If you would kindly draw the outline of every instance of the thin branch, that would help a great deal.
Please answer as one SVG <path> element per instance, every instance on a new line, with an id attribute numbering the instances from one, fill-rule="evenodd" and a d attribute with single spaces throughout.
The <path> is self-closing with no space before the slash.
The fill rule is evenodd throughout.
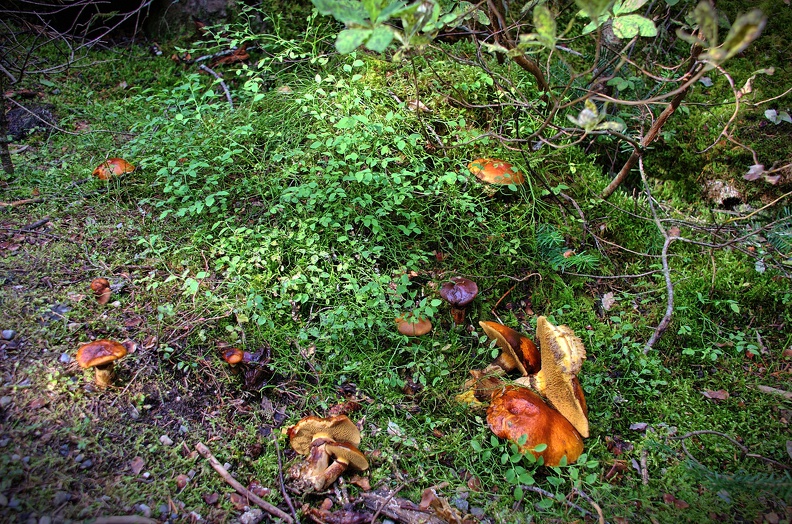
<path id="1" fill-rule="evenodd" d="M 279 485 L 281 492 L 290 510 L 295 522 L 300 522 L 292 502 L 285 488 L 283 473 L 282 459 L 278 441 L 276 434 L 273 431 L 272 435 L 276 450 L 279 470 L 278 468 Z"/>
<path id="2" fill-rule="evenodd" d="M 232 110 L 234 109 L 233 101 L 229 90 L 222 77 L 212 69 L 202 63 L 198 68 L 210 74 L 217 79 L 224 92 L 227 99 Z"/>
<path id="3" fill-rule="evenodd" d="M 673 436 L 667 437 L 671 440 L 681 440 L 684 447 L 684 440 L 695 436 L 704 435 L 715 435 L 726 439 L 739 448 L 743 457 L 755 458 L 783 469 L 792 470 L 792 466 L 787 465 L 770 458 L 757 454 L 751 453 L 749 448 L 738 441 L 734 438 L 726 434 L 717 431 L 709 430 L 699 430 L 697 431 L 693 431 L 680 436 Z M 690 455 L 685 448 L 686 452 L 691 459 L 700 464 L 700 462 Z"/>
<path id="4" fill-rule="evenodd" d="M 227 483 L 234 488 L 237 492 L 256 504 L 270 514 L 281 519 L 289 524 L 293 524 L 295 521 L 292 517 L 275 506 L 265 501 L 247 489 L 229 474 L 227 470 L 223 467 L 210 451 L 202 442 L 196 443 L 196 449 L 202 456 L 208 460 L 210 464 L 223 479 Z"/>

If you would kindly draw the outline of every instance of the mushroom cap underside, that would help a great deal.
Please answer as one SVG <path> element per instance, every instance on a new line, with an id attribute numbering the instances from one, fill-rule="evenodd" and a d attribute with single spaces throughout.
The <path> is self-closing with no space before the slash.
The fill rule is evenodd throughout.
<path id="1" fill-rule="evenodd" d="M 355 424 L 345 415 L 338 415 L 333 417 L 323 418 L 312 416 L 305 417 L 294 425 L 288 428 L 287 433 L 292 447 L 298 454 L 305 455 L 309 453 L 311 442 L 318 438 L 324 438 L 339 443 L 348 443 L 357 447 L 360 443 L 361 437 L 360 432 Z"/>

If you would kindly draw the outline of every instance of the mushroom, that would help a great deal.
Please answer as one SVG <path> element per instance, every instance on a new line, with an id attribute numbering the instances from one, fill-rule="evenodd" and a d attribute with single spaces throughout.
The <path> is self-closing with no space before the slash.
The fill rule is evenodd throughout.
<path id="1" fill-rule="evenodd" d="M 455 324 L 460 325 L 464 323 L 465 314 L 467 307 L 478 294 L 478 286 L 474 281 L 461 277 L 451 277 L 450 282 L 443 283 L 440 290 L 441 297 L 451 305 L 451 313 Z"/>
<path id="2" fill-rule="evenodd" d="M 343 472 L 350 468 L 356 471 L 365 471 L 369 466 L 368 462 L 364 454 L 355 446 L 349 443 L 326 442 L 325 447 L 325 451 L 336 460 L 327 468 L 322 476 L 324 482 L 322 486 L 315 489 L 321 490 L 326 488 L 333 484 Z"/>
<path id="3" fill-rule="evenodd" d="M 348 444 L 356 448 L 360 443 L 360 433 L 356 425 L 345 415 L 339 415 L 334 417 L 324 418 L 312 416 L 306 417 L 286 430 L 291 446 L 297 453 L 308 456 L 305 461 L 296 465 L 289 470 L 289 475 L 300 487 L 311 488 L 321 490 L 336 480 L 343 470 L 339 471 L 333 480 L 328 483 L 325 472 L 328 468 L 330 456 L 327 446 L 330 442 L 334 445 Z"/>
<path id="4" fill-rule="evenodd" d="M 482 402 L 488 401 L 494 393 L 501 389 L 504 383 L 503 376 L 506 372 L 499 366 L 494 364 L 480 370 L 475 369 L 470 371 L 472 378 L 468 379 L 464 384 L 464 389 L 471 392 L 476 400 Z M 461 396 L 460 400 L 472 403 L 470 397 Z"/>
<path id="5" fill-rule="evenodd" d="M 516 380 L 519 384 L 528 385 L 541 394 L 568 420 L 583 437 L 589 437 L 586 400 L 577 376 L 586 357 L 586 352 L 582 342 L 566 325 L 554 326 L 543 316 L 539 316 L 537 323 L 537 337 L 540 341 L 541 355 L 541 369 L 534 375 Z"/>
<path id="6" fill-rule="evenodd" d="M 490 158 L 479 158 L 468 164 L 468 169 L 480 180 L 487 183 L 497 185 L 523 184 L 525 180 L 524 175 L 518 171 L 510 164 L 504 161 Z"/>
<path id="7" fill-rule="evenodd" d="M 489 321 L 480 321 L 479 323 L 487 336 L 496 341 L 502 352 L 493 363 L 508 372 L 518 370 L 524 376 L 538 372 L 541 367 L 540 353 L 536 346 L 529 338 L 502 324 Z"/>
<path id="8" fill-rule="evenodd" d="M 110 283 L 107 279 L 103 278 L 95 278 L 90 284 L 90 289 L 94 292 L 96 299 L 99 304 L 104 305 L 108 303 L 111 297 L 112 292 L 110 288 Z"/>
<path id="9" fill-rule="evenodd" d="M 136 168 L 131 164 L 125 160 L 120 158 L 110 158 L 95 168 L 92 174 L 101 180 L 108 180 L 115 176 L 119 176 L 123 174 L 134 172 Z"/>
<path id="10" fill-rule="evenodd" d="M 428 318 L 422 317 L 415 317 L 410 313 L 398 317 L 395 321 L 399 332 L 404 335 L 409 336 L 421 336 L 430 332 L 432 328 L 432 323 Z"/>
<path id="11" fill-rule="evenodd" d="M 83 345 L 77 350 L 76 359 L 79 365 L 84 368 L 96 367 L 96 372 L 95 381 L 97 386 L 104 388 L 111 383 L 114 366 L 114 362 L 127 354 L 127 349 L 120 343 L 111 340 L 101 339 Z"/>
<path id="12" fill-rule="evenodd" d="M 569 421 L 560 413 L 546 404 L 539 395 L 526 388 L 517 386 L 507 386 L 493 395 L 491 404 L 487 412 L 487 422 L 495 435 L 519 444 L 521 453 L 530 452 L 537 458 L 542 457 L 545 466 L 557 466 L 561 464 L 562 458 L 566 457 L 568 463 L 575 462 L 583 451 L 583 442 L 581 436 Z M 534 449 L 544 443 L 547 447 L 540 452 Z M 521 446 L 519 442 L 523 435 L 527 436 L 525 441 Z"/>

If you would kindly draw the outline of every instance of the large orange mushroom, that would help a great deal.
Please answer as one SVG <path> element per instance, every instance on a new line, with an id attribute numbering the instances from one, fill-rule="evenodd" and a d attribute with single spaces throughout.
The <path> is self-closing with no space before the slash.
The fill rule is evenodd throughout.
<path id="1" fill-rule="evenodd" d="M 95 168 L 92 174 L 101 180 L 108 180 L 115 176 L 119 176 L 128 173 L 134 172 L 136 167 L 122 158 L 110 158 L 105 161 Z"/>
<path id="2" fill-rule="evenodd" d="M 489 321 L 479 321 L 480 325 L 488 337 L 495 340 L 502 352 L 493 364 L 499 366 L 508 373 L 516 369 L 522 376 L 530 375 L 538 372 L 541 367 L 540 353 L 535 344 L 527 337 L 505 325 Z"/>
<path id="3" fill-rule="evenodd" d="M 566 457 L 567 463 L 574 463 L 583 452 L 583 442 L 581 436 L 568 420 L 557 411 L 546 404 L 539 395 L 526 388 L 518 386 L 507 386 L 492 396 L 491 404 L 487 412 L 487 422 L 495 435 L 519 444 L 522 437 L 526 437 L 519 450 L 524 453 L 530 452 L 537 458 L 542 457 L 545 466 L 557 466 L 561 464 L 562 458 Z M 541 451 L 534 449 L 544 443 L 547 447 Z"/>
<path id="4" fill-rule="evenodd" d="M 83 368 L 88 368 L 92 367 L 96 368 L 96 374 L 95 379 L 96 385 L 103 388 L 109 386 L 111 382 L 115 361 L 124 357 L 127 353 L 126 347 L 120 343 L 106 339 L 101 339 L 82 345 L 78 350 L 76 356 L 77 363 Z"/>
<path id="5" fill-rule="evenodd" d="M 480 180 L 487 183 L 497 185 L 519 185 L 524 183 L 525 179 L 524 175 L 515 169 L 510 163 L 500 160 L 488 158 L 479 158 L 468 164 L 468 169 Z"/>

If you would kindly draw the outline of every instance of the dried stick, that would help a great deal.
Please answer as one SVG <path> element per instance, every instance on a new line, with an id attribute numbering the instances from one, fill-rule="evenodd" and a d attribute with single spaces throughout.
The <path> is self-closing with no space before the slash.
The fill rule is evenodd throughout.
<path id="1" fill-rule="evenodd" d="M 278 473 L 280 490 L 291 512 L 295 522 L 299 522 L 298 518 L 290 497 L 289 496 L 286 491 L 283 477 L 283 471 L 282 460 L 278 440 L 275 432 L 272 432 L 273 441 L 275 445 L 279 469 L 278 468 Z"/>
<path id="2" fill-rule="evenodd" d="M 792 392 L 768 386 L 758 385 L 756 389 L 764 393 L 772 394 L 780 396 L 788 400 L 792 400 Z"/>
<path id="3" fill-rule="evenodd" d="M 599 524 L 605 524 L 604 514 L 601 507 L 592 499 L 589 495 L 579 488 L 574 488 L 573 491 L 583 497 L 596 511 L 598 515 L 598 520 Z"/>
<path id="4" fill-rule="evenodd" d="M 34 230 L 45 225 L 50 221 L 50 217 L 44 217 L 44 218 L 23 227 L 20 231 L 29 232 Z"/>
<path id="5" fill-rule="evenodd" d="M 231 109 L 234 110 L 234 106 L 232 98 L 229 90 L 223 79 L 220 75 L 210 68 L 203 64 L 201 64 L 198 68 L 208 73 L 217 79 L 224 92 L 229 103 Z"/>
<path id="6" fill-rule="evenodd" d="M 653 218 L 656 225 L 664 238 L 664 242 L 661 254 L 661 259 L 667 294 L 667 304 L 664 316 L 647 343 L 643 351 L 646 355 L 661 337 L 670 324 L 673 313 L 674 303 L 674 290 L 670 275 L 670 270 L 668 262 L 668 250 L 671 242 L 678 237 L 669 234 L 661 223 L 654 206 L 650 189 L 646 175 L 644 170 L 642 158 L 638 158 L 639 169 L 645 188 Z"/>
<path id="7" fill-rule="evenodd" d="M 196 449 L 202 456 L 208 460 L 210 464 L 223 479 L 227 483 L 234 488 L 237 492 L 256 504 L 270 514 L 290 524 L 295 522 L 292 517 L 275 506 L 270 504 L 251 492 L 243 486 L 235 479 L 227 471 L 212 454 L 211 452 L 202 442 L 196 443 Z"/>
<path id="8" fill-rule="evenodd" d="M 649 485 L 649 479 L 647 463 L 647 456 L 648 454 L 646 449 L 643 449 L 641 453 L 641 458 L 640 462 L 641 470 L 642 483 L 645 487 Z"/>
<path id="9" fill-rule="evenodd" d="M 35 203 L 39 203 L 44 202 L 44 198 L 36 198 L 24 199 L 11 202 L 0 202 L 0 207 L 15 207 L 28 204 Z"/>

